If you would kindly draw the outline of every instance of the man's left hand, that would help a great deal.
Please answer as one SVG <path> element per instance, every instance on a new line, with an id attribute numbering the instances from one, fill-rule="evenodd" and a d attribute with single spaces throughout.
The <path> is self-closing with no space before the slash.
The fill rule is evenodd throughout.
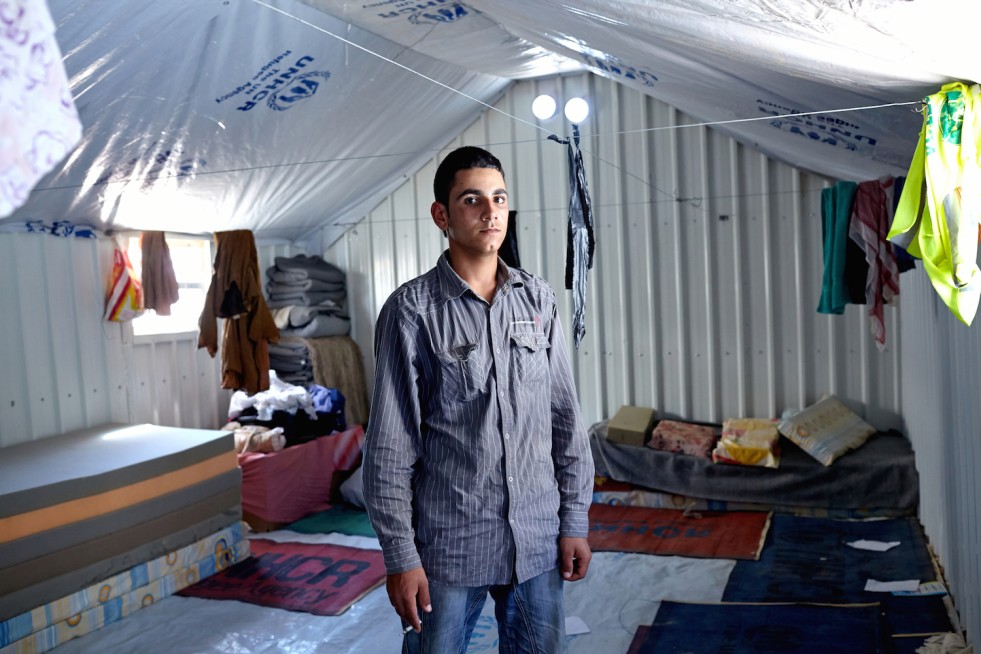
<path id="1" fill-rule="evenodd" d="M 586 538 L 560 537 L 559 544 L 561 575 L 565 581 L 578 581 L 586 576 L 591 558 L 591 551 Z"/>

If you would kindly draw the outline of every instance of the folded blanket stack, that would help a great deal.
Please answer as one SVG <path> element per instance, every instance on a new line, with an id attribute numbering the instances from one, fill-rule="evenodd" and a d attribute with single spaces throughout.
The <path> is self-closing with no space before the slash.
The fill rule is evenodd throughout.
<path id="1" fill-rule="evenodd" d="M 274 265 L 266 270 L 266 289 L 269 307 L 282 336 L 305 338 L 348 335 L 350 331 L 350 320 L 346 307 L 346 276 L 343 270 L 327 262 L 321 256 L 300 254 L 292 257 L 276 257 Z M 286 345 L 270 349 L 271 367 L 279 373 L 280 378 L 294 384 L 308 384 L 314 381 L 310 361 L 305 350 Z"/>
<path id="2" fill-rule="evenodd" d="M 314 382 L 313 365 L 306 343 L 300 339 L 281 338 L 280 341 L 269 345 L 270 366 L 276 373 L 279 379 L 290 384 L 300 386 L 306 386 Z"/>

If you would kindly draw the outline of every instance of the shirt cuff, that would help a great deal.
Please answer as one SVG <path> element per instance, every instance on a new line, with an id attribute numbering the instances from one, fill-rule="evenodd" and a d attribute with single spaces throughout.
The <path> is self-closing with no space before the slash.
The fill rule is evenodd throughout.
<path id="1" fill-rule="evenodd" d="M 421 567 L 421 561 L 413 541 L 400 541 L 384 544 L 382 548 L 386 570 L 386 574 L 395 574 L 404 572 L 416 568 Z"/>
<path id="2" fill-rule="evenodd" d="M 566 537 L 584 538 L 588 537 L 589 526 L 588 515 L 588 511 L 565 511 L 560 513 L 560 524 L 559 537 Z"/>

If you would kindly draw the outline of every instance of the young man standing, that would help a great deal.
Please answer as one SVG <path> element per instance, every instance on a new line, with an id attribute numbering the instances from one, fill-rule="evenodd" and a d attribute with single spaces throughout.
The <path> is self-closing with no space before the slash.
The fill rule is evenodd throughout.
<path id="1" fill-rule="evenodd" d="M 575 581 L 586 576 L 591 556 L 586 537 L 594 468 L 579 409 L 553 291 L 547 282 L 520 269 L 510 269 L 497 255 L 507 232 L 508 196 L 501 164 L 490 152 L 470 146 L 450 152 L 436 171 L 431 215 L 450 243 L 433 270 L 401 286 L 385 301 L 376 326 L 376 374 L 364 455 L 364 491 L 368 512 L 384 549 L 389 597 L 406 629 L 403 651 L 437 654 L 464 652 L 488 593 L 494 599 L 501 651 L 548 653 L 565 651 L 562 580 Z"/>

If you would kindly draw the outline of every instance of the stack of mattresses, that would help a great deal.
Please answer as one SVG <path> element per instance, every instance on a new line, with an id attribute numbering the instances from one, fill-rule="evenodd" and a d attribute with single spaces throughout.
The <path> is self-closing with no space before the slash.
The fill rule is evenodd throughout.
<path id="1" fill-rule="evenodd" d="M 241 524 L 241 477 L 231 432 L 112 423 L 5 448 L 0 453 L 0 653 L 42 651 L 110 623 L 147 604 L 159 600 L 249 554 Z"/>

